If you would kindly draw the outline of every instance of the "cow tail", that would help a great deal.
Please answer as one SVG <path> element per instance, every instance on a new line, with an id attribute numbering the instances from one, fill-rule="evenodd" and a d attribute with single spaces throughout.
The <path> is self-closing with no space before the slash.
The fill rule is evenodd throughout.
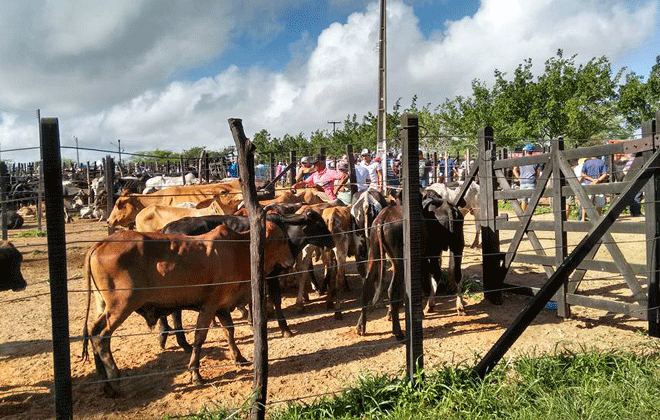
<path id="1" fill-rule="evenodd" d="M 88 252 L 85 259 L 84 263 L 83 272 L 86 280 L 87 286 L 87 304 L 83 330 L 83 339 L 81 361 L 88 361 L 88 345 L 90 337 L 88 330 L 88 321 L 91 302 L 91 293 L 92 295 L 91 285 L 92 277 L 90 260 L 93 253 L 98 245 L 94 245 Z"/>
<path id="2" fill-rule="evenodd" d="M 374 297 L 372 301 L 372 305 L 377 305 L 380 300 L 383 293 L 384 281 L 384 275 L 385 258 L 383 242 L 383 228 L 382 224 L 379 220 L 375 226 L 377 239 L 379 250 L 380 255 L 379 256 L 379 269 L 377 285 Z"/>

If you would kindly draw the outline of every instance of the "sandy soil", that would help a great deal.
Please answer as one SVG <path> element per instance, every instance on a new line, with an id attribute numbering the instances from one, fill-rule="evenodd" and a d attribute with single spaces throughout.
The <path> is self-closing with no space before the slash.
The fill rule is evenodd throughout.
<path id="1" fill-rule="evenodd" d="M 201 372 L 208 382 L 202 386 L 191 386 L 186 368 L 188 357 L 170 337 L 167 349 L 161 350 L 156 336 L 138 315 L 133 313 L 113 336 L 112 350 L 122 375 L 122 396 L 113 400 L 102 395 L 93 362 L 82 363 L 80 338 L 85 314 L 86 296 L 81 274 L 84 255 L 91 243 L 107 235 L 101 223 L 78 220 L 67 226 L 67 255 L 69 282 L 69 312 L 74 409 L 76 418 L 103 418 L 136 419 L 189 414 L 216 403 L 231 407 L 239 407 L 251 391 L 252 371 L 250 366 L 237 367 L 229 360 L 223 330 L 212 330 L 202 353 Z M 357 321 L 356 299 L 360 289 L 358 276 L 348 278 L 352 291 L 348 297 L 344 319 L 337 322 L 331 314 L 325 313 L 323 299 L 313 294 L 305 313 L 301 315 L 293 310 L 294 291 L 289 291 L 284 300 L 285 313 L 296 336 L 282 339 L 275 322 L 269 322 L 269 400 L 278 408 L 280 402 L 302 397 L 312 397 L 334 392 L 354 382 L 362 372 L 400 374 L 405 366 L 405 347 L 394 340 L 383 309 L 376 310 L 370 317 L 365 337 L 356 336 L 353 327 Z M 10 238 L 25 254 L 24 275 L 29 284 L 25 292 L 0 292 L 0 418 L 37 419 L 53 417 L 53 358 L 51 348 L 50 302 L 45 238 L 18 238 L 19 233 L 35 229 L 35 223 L 27 223 L 24 229 L 11 232 Z M 487 351 L 531 298 L 507 294 L 504 306 L 495 306 L 482 299 L 482 294 L 473 294 L 468 299 L 467 316 L 455 315 L 453 299 L 447 298 L 424 321 L 424 362 L 430 368 L 446 363 L 472 362 Z M 510 357 L 521 352 L 551 352 L 563 348 L 636 349 L 652 340 L 645 337 L 645 322 L 628 317 L 575 306 L 572 320 L 561 320 L 552 310 L 544 310 L 505 357 Z M 607 273 L 588 273 L 580 289 L 625 299 L 631 295 L 623 282 Z M 539 267 L 515 264 L 506 281 L 530 285 L 541 285 L 546 276 Z M 632 235 L 615 235 L 629 262 L 644 263 L 645 256 L 643 237 Z M 466 248 L 463 276 L 477 283 L 482 279 L 479 251 Z M 236 333 L 238 345 L 245 356 L 251 361 L 253 348 L 251 329 L 239 319 Z M 552 232 L 538 232 L 548 254 L 552 254 Z M 194 313 L 185 313 L 184 326 L 194 325 Z M 470 221 L 466 226 L 466 238 L 473 239 L 474 226 Z M 568 241 L 575 245 L 582 237 L 571 234 Z M 530 252 L 529 242 L 524 241 L 520 252 Z M 502 250 L 509 246 L 507 240 L 502 237 Z M 598 257 L 608 258 L 607 251 L 601 250 Z"/>

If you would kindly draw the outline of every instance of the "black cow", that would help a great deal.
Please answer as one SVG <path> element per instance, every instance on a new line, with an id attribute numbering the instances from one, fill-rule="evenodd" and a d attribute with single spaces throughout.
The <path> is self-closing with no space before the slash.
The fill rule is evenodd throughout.
<path id="1" fill-rule="evenodd" d="M 24 222 L 24 220 L 22 216 L 15 211 L 13 210 L 7 210 L 6 213 L 7 223 L 6 225 L 8 229 L 18 229 L 22 227 Z M 2 215 L 0 212 L 0 217 L 2 217 Z"/>
<path id="2" fill-rule="evenodd" d="M 22 254 L 9 241 L 4 241 L 0 246 L 0 271 L 2 272 L 2 276 L 0 276 L 0 291 L 12 290 L 15 291 L 20 291 L 25 289 L 27 285 L 20 271 L 20 265 L 23 259 Z"/>
<path id="3" fill-rule="evenodd" d="M 327 226 L 319 214 L 310 210 L 298 215 L 283 215 L 267 214 L 267 219 L 281 228 L 288 236 L 288 244 L 295 259 L 304 246 L 311 244 L 328 249 L 332 249 L 334 244 Z M 193 236 L 203 234 L 212 230 L 219 225 L 223 225 L 237 232 L 243 232 L 250 229 L 248 218 L 243 216 L 227 215 L 210 215 L 198 217 L 188 217 L 168 223 L 162 230 L 163 233 L 178 234 Z M 282 270 L 280 266 L 267 275 L 267 282 L 271 299 L 275 308 L 279 328 L 284 336 L 289 337 L 293 335 L 288 326 L 281 308 L 281 292 L 279 282 L 279 276 Z M 182 330 L 181 311 L 172 313 L 177 343 L 188 352 L 190 347 Z M 162 317 L 160 321 L 161 325 L 161 347 L 164 348 L 169 328 L 166 318 Z"/>
<path id="4" fill-rule="evenodd" d="M 405 338 L 400 326 L 398 313 L 404 299 L 403 286 L 403 227 L 401 206 L 392 206 L 384 209 L 373 222 L 370 238 L 369 263 L 363 285 L 362 306 L 361 314 L 356 327 L 358 334 L 364 335 L 366 331 L 366 318 L 369 305 L 374 305 L 380 298 L 380 282 L 384 281 L 384 263 L 383 258 L 387 257 L 392 261 L 394 272 L 388 286 L 393 333 L 399 342 Z M 429 280 L 430 273 L 438 282 L 441 277 L 440 260 L 442 251 L 450 250 L 449 279 L 449 289 L 453 292 L 460 293 L 462 255 L 464 246 L 463 227 L 463 216 L 457 207 L 437 198 L 425 197 L 422 202 L 422 230 L 421 234 L 422 248 L 422 288 L 425 294 L 430 295 L 429 310 L 433 309 L 433 288 Z M 457 302 L 458 309 L 462 312 L 462 301 L 459 294 Z"/>

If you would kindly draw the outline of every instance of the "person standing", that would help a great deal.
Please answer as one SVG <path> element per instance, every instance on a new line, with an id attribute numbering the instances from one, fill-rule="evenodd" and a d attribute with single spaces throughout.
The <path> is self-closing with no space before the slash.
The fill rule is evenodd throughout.
<path id="1" fill-rule="evenodd" d="M 540 174 L 540 166 L 536 163 L 531 165 L 522 165 L 514 168 L 513 171 L 514 175 L 519 181 L 521 190 L 530 190 L 536 188 L 536 181 Z M 526 144 L 523 149 L 523 156 L 531 156 L 533 151 L 533 146 L 530 144 Z M 521 207 L 523 211 L 526 211 L 530 198 L 531 197 L 523 197 L 521 200 Z"/>
<path id="2" fill-rule="evenodd" d="M 582 175 L 582 181 L 583 185 L 593 185 L 601 183 L 608 178 L 607 168 L 604 161 L 598 157 L 590 157 L 583 164 L 581 173 Z M 602 208 L 605 203 L 605 198 L 603 194 L 593 194 L 588 196 L 590 203 L 583 203 L 582 217 L 586 222 L 586 211 L 585 207 L 591 205 L 595 208 L 599 216 L 602 212 Z"/>
<path id="3" fill-rule="evenodd" d="M 300 168 L 299 168 L 295 178 L 296 182 L 304 181 L 308 179 L 314 171 L 314 167 L 311 167 L 310 158 L 306 156 L 301 158 L 300 164 Z"/>
<path id="4" fill-rule="evenodd" d="M 428 186 L 429 166 L 428 162 L 424 158 L 423 153 L 420 149 L 419 154 L 419 179 L 421 188 L 425 188 Z"/>
<path id="5" fill-rule="evenodd" d="M 237 159 L 234 155 L 234 157 L 232 157 L 232 161 L 231 165 L 227 168 L 227 172 L 230 178 L 238 178 L 239 176 L 239 172 Z"/>
<path id="6" fill-rule="evenodd" d="M 376 189 L 380 192 L 382 192 L 382 171 L 381 166 L 378 162 L 372 161 L 372 157 L 370 151 L 367 149 L 363 149 L 361 154 L 362 160 L 359 165 L 363 166 L 368 172 L 368 177 L 370 181 L 368 188 L 371 189 Z"/>

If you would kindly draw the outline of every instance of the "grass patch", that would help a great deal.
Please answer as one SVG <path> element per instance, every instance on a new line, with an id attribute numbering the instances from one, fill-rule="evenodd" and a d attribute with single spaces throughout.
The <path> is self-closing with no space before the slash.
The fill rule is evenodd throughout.
<path id="1" fill-rule="evenodd" d="M 270 408 L 269 418 L 276 420 L 329 419 L 407 419 L 514 419 L 518 420 L 559 419 L 599 420 L 604 419 L 647 419 L 660 418 L 660 363 L 656 348 L 651 355 L 642 355 L 625 352 L 607 352 L 586 351 L 576 354 L 557 354 L 538 357 L 524 356 L 506 365 L 499 364 L 484 380 L 471 377 L 471 366 L 463 365 L 456 367 L 444 366 L 433 372 L 428 372 L 415 389 L 403 378 L 368 375 L 360 377 L 355 386 L 342 392 L 335 397 L 327 397 L 310 404 L 296 403 L 282 409 Z M 221 415 L 242 418 L 248 416 L 245 410 L 240 413 L 226 411 L 204 412 L 189 419 L 221 419 Z"/>
<path id="2" fill-rule="evenodd" d="M 42 237 L 46 237 L 47 235 L 47 231 L 41 230 L 32 230 L 28 231 L 22 232 L 17 235 L 17 237 L 21 238 Z"/>

